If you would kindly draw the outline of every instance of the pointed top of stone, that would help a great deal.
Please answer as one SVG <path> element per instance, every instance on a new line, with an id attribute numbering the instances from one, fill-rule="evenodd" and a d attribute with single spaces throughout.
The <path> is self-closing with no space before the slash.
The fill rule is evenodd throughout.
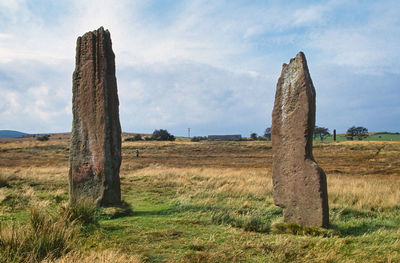
<path id="1" fill-rule="evenodd" d="M 303 62 L 303 60 L 306 64 L 307 63 L 305 55 L 302 51 L 299 51 L 296 56 L 295 58 L 291 58 L 289 62 L 289 64 L 296 60 L 299 62 Z M 283 67 L 288 65 L 287 63 L 283 63 Z"/>
<path id="2" fill-rule="evenodd" d="M 305 72 L 309 77 L 309 72 L 307 64 L 307 61 L 305 55 L 301 50 L 294 58 L 291 58 L 289 64 L 284 63 L 283 65 L 283 69 L 287 66 L 291 64 L 295 64 L 296 66 L 296 70 L 301 70 L 305 71 Z"/>
<path id="3" fill-rule="evenodd" d="M 102 32 L 108 32 L 108 30 L 105 30 L 103 26 L 100 26 L 98 29 L 90 31 L 84 34 L 85 35 L 89 33 Z"/>
<path id="4" fill-rule="evenodd" d="M 86 32 L 86 33 L 81 36 L 78 37 L 78 41 L 83 38 L 92 38 L 94 36 L 98 36 L 105 35 L 111 41 L 110 33 L 108 29 L 105 30 L 103 26 L 102 26 L 98 28 L 98 29 Z"/>
<path id="5" fill-rule="evenodd" d="M 303 60 L 306 60 L 305 56 L 303 52 L 304 51 L 299 51 L 296 56 L 296 58 L 299 58 Z"/>

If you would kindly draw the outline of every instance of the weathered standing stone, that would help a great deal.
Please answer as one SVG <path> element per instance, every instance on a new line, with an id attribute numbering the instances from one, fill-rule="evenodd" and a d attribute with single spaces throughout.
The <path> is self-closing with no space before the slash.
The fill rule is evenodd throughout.
<path id="1" fill-rule="evenodd" d="M 277 84 L 274 107 L 272 117 L 273 174 L 273 195 L 275 204 L 283 208 L 284 221 L 295 223 L 305 226 L 318 226 L 329 227 L 329 217 L 326 176 L 324 171 L 315 163 L 312 152 L 312 142 L 315 123 L 315 90 L 309 73 L 305 55 L 301 52 L 287 64 L 283 64 L 281 75 Z"/>
<path id="2" fill-rule="evenodd" d="M 81 199 L 93 199 L 97 205 L 101 206 L 121 204 L 121 197 L 119 171 L 121 162 L 121 130 L 119 118 L 119 105 L 115 72 L 115 60 L 109 31 L 102 27 L 95 31 L 89 32 L 77 39 L 76 58 L 76 66 L 73 76 L 73 122 L 70 152 L 70 168 L 69 172 L 70 202 L 73 203 Z"/>

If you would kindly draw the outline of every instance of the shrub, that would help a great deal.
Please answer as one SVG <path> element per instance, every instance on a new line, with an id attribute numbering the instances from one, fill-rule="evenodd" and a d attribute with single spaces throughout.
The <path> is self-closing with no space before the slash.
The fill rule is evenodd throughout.
<path id="1" fill-rule="evenodd" d="M 163 141 L 175 141 L 175 137 L 172 135 L 166 130 L 161 129 L 159 130 L 155 130 L 151 136 L 152 140 Z"/>
<path id="2" fill-rule="evenodd" d="M 201 137 L 203 136 L 195 136 L 191 138 L 191 141 L 194 142 L 198 142 L 203 140 L 207 140 L 207 136 Z"/>
<path id="3" fill-rule="evenodd" d="M 252 133 L 251 132 L 250 137 L 252 140 L 256 140 L 257 138 L 257 133 Z"/>
<path id="4" fill-rule="evenodd" d="M 126 141 L 139 141 L 143 140 L 141 135 L 139 134 L 134 135 L 133 137 L 129 137 L 124 140 Z"/>
<path id="5" fill-rule="evenodd" d="M 41 141 L 48 141 L 50 137 L 50 135 L 45 135 L 41 136 L 38 136 L 36 139 L 36 140 Z"/>
<path id="6" fill-rule="evenodd" d="M 142 136 L 139 134 L 137 134 L 133 137 L 135 141 L 139 141 L 142 140 Z"/>

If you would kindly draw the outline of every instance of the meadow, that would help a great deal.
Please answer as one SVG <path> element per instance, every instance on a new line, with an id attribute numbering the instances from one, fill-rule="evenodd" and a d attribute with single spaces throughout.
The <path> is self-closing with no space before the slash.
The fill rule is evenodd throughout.
<path id="1" fill-rule="evenodd" d="M 182 139 L 174 142 L 155 142 L 151 141 L 123 142 L 123 160 L 121 168 L 122 197 L 125 203 L 123 207 L 97 209 L 84 204 L 75 209 L 68 207 L 68 175 L 69 140 L 67 135 L 52 135 L 49 141 L 40 142 L 33 139 L 0 140 L 0 262 L 230 262 L 400 262 L 400 141 L 362 141 L 314 142 L 314 157 L 327 174 L 331 225 L 329 229 L 300 227 L 296 225 L 283 223 L 281 209 L 273 204 L 271 171 L 272 163 L 272 142 L 264 141 L 218 142 L 191 142 Z M 136 149 L 140 150 L 140 157 L 136 158 Z"/>

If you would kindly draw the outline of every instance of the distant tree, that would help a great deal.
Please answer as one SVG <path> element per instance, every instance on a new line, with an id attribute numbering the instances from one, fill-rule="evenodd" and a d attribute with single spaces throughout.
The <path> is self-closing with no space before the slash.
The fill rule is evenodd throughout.
<path id="1" fill-rule="evenodd" d="M 142 140 L 142 136 L 139 134 L 134 135 L 133 137 L 129 137 L 124 140 L 126 141 L 140 141 Z"/>
<path id="2" fill-rule="evenodd" d="M 36 137 L 36 140 L 41 141 L 48 141 L 50 137 L 50 135 L 42 135 L 44 136 L 40 136 Z"/>
<path id="3" fill-rule="evenodd" d="M 353 126 L 349 128 L 346 133 L 346 138 L 350 140 L 354 140 L 354 138 L 358 138 L 356 139 L 361 140 L 364 138 L 368 137 L 368 129 L 364 127 L 361 126 L 357 127 Z"/>
<path id="4" fill-rule="evenodd" d="M 313 136 L 314 134 L 314 139 L 315 139 L 319 136 L 321 141 L 323 141 L 326 136 L 330 135 L 329 130 L 328 128 L 315 126 L 314 132 Z"/>
<path id="5" fill-rule="evenodd" d="M 251 133 L 250 136 L 251 139 L 253 140 L 257 140 L 257 133 Z"/>
<path id="6" fill-rule="evenodd" d="M 166 130 L 161 129 L 159 130 L 155 130 L 152 135 L 151 138 L 152 140 L 163 141 L 174 141 L 175 139 L 176 138 L 172 135 Z"/>
<path id="7" fill-rule="evenodd" d="M 271 128 L 270 127 L 266 128 L 266 129 L 264 133 L 264 137 L 268 139 L 266 140 L 271 140 Z"/>
<path id="8" fill-rule="evenodd" d="M 207 140 L 207 138 L 205 135 L 204 137 L 200 136 L 195 136 L 191 138 L 191 141 L 194 142 L 198 142 L 203 140 Z"/>
<path id="9" fill-rule="evenodd" d="M 135 136 L 133 137 L 135 141 L 139 141 L 142 140 L 142 136 L 139 134 L 135 134 L 137 135 L 133 135 Z"/>

